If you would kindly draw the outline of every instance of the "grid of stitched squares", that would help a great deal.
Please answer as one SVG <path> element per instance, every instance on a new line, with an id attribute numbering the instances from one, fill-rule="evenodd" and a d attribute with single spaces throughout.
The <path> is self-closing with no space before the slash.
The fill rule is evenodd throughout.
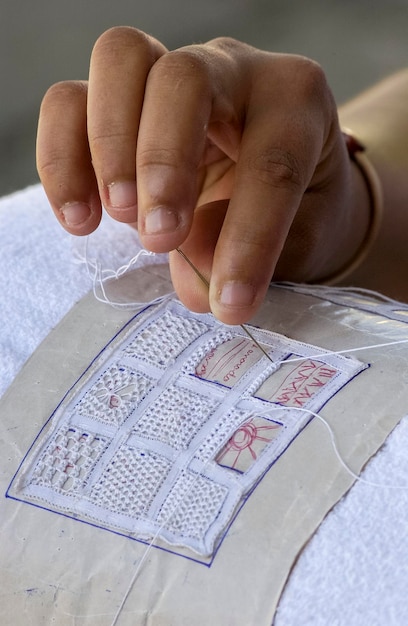
<path id="1" fill-rule="evenodd" d="M 65 427 L 58 431 L 52 439 L 36 465 L 30 484 L 49 488 L 58 493 L 73 494 L 80 492 L 84 486 L 91 470 L 109 443 L 108 439 L 99 435 L 74 427 Z"/>
<path id="2" fill-rule="evenodd" d="M 216 483 L 204 476 L 187 471 L 181 474 L 168 495 L 159 512 L 157 521 L 165 529 L 180 539 L 184 537 L 191 540 L 202 541 L 208 530 L 217 518 L 222 509 L 223 504 L 228 494 L 228 489 L 224 486 Z"/>
<path id="3" fill-rule="evenodd" d="M 148 510 L 157 492 L 171 469 L 170 461 L 157 453 L 140 448 L 123 445 L 115 454 L 99 479 L 92 488 L 90 495 L 90 501 L 99 506 L 114 512 L 138 519 L 139 517 L 148 517 Z"/>
<path id="4" fill-rule="evenodd" d="M 177 450 L 187 449 L 192 440 L 218 405 L 218 401 L 212 399 L 176 385 L 172 385 L 164 390 L 156 400 L 142 415 L 133 429 L 134 434 L 143 438 L 162 442 Z"/>
<path id="5" fill-rule="evenodd" d="M 193 318 L 189 318 L 177 315 L 167 309 L 161 316 L 154 320 L 137 335 L 124 349 L 123 354 L 129 357 L 137 357 L 161 368 L 165 368 L 175 359 L 196 339 L 209 330 L 207 325 Z"/>
<path id="6" fill-rule="evenodd" d="M 77 406 L 77 412 L 81 415 L 89 417 L 108 424 L 121 425 L 145 397 L 153 386 L 153 381 L 149 378 L 120 365 L 114 364 L 109 367 L 96 381 L 86 393 Z"/>

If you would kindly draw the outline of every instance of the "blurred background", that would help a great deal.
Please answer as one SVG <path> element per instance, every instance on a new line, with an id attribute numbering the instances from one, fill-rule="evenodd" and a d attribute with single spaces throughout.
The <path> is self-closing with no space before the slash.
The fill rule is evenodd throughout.
<path id="1" fill-rule="evenodd" d="M 38 111 L 42 96 L 50 84 L 60 80 L 86 78 L 93 43 L 102 32 L 113 25 L 131 25 L 151 33 L 169 48 L 201 42 L 220 35 L 228 35 L 268 50 L 303 54 L 317 60 L 323 67 L 339 104 L 360 90 L 395 70 L 408 65 L 408 0 L 227 0 L 71 0 L 63 2 L 56 0 L 0 0 L 0 196 L 38 181 L 35 166 L 35 140 Z"/>

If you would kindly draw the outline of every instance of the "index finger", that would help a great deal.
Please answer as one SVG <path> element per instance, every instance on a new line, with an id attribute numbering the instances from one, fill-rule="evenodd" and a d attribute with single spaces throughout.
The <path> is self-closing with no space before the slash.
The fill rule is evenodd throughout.
<path id="1" fill-rule="evenodd" d="M 231 121 L 239 107 L 236 102 L 241 96 L 235 97 L 237 89 L 245 92 L 245 87 L 237 82 L 233 68 L 233 59 L 214 46 L 205 45 L 186 47 L 169 53 L 160 58 L 152 68 L 147 81 L 137 147 L 137 169 L 139 213 L 138 228 L 145 246 L 156 252 L 169 251 L 179 246 L 186 238 L 190 230 L 198 195 L 198 173 L 205 149 L 209 125 L 214 120 Z"/>

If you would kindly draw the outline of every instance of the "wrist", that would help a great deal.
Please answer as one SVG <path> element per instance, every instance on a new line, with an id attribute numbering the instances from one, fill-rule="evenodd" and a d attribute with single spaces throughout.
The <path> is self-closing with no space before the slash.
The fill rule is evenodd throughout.
<path id="1" fill-rule="evenodd" d="M 364 233 L 353 253 L 339 268 L 319 281 L 328 285 L 340 283 L 356 271 L 368 256 L 378 236 L 381 226 L 383 210 L 383 196 L 381 183 L 375 169 L 365 153 L 365 147 L 347 130 L 342 133 L 343 135 L 352 167 L 352 199 L 349 208 L 351 212 L 350 235 L 355 236 L 360 232 Z M 368 206 L 368 219 L 367 216 L 367 204 Z"/>

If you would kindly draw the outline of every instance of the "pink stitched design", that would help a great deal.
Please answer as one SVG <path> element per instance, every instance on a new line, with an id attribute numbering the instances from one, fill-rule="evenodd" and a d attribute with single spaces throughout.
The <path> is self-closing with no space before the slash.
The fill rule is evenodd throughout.
<path id="1" fill-rule="evenodd" d="M 281 429 L 281 425 L 261 417 L 254 417 L 249 420 L 240 426 L 219 453 L 216 458 L 218 464 L 243 472 L 247 471 L 253 464 L 267 445 L 277 437 Z"/>
<path id="2" fill-rule="evenodd" d="M 196 457 L 207 462 L 211 458 L 215 458 L 217 452 L 222 442 L 227 440 L 234 429 L 239 427 L 243 422 L 251 417 L 251 411 L 239 409 L 235 407 L 219 416 L 219 420 L 218 420 L 202 442 L 196 453 Z"/>
<path id="3" fill-rule="evenodd" d="M 153 382 L 146 376 L 121 366 L 113 365 L 104 372 L 87 392 L 78 405 L 77 409 L 79 414 L 93 418 L 106 423 L 120 424 L 124 422 L 132 410 L 137 407 L 151 389 Z"/>
<path id="4" fill-rule="evenodd" d="M 259 360 L 261 355 L 259 349 L 254 342 L 242 337 L 238 336 L 229 339 L 221 344 L 212 348 L 204 357 L 196 367 L 196 375 L 206 380 L 218 382 L 231 388 L 242 376 L 251 367 Z"/>
<path id="5" fill-rule="evenodd" d="M 324 363 L 314 360 L 307 360 L 292 368 L 283 381 L 276 387 L 274 383 L 273 376 L 266 380 L 255 395 L 266 400 L 281 404 L 290 407 L 302 407 L 328 383 L 335 377 L 338 372 L 336 369 Z M 283 366 L 290 367 L 290 360 Z"/>

